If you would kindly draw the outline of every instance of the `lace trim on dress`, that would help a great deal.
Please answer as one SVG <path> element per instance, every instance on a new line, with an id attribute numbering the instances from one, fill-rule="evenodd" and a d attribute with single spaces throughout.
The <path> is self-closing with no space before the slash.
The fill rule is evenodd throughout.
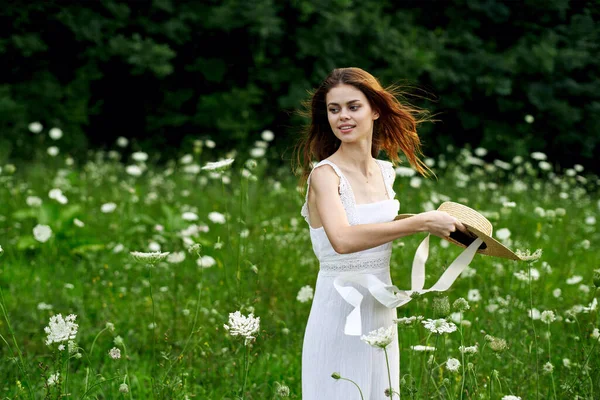
<path id="1" fill-rule="evenodd" d="M 315 166 L 311 172 L 322 165 L 327 164 L 332 167 L 340 179 L 339 188 L 340 199 L 345 210 L 350 225 L 355 225 L 360 223 L 356 209 L 354 197 L 349 183 L 338 167 L 333 163 L 328 160 L 323 160 Z M 301 214 L 310 226 L 308 207 L 308 196 L 310 185 L 310 174 L 307 181 L 307 188 L 305 201 L 302 207 Z"/>
<path id="2" fill-rule="evenodd" d="M 393 184 L 396 176 L 394 168 L 392 163 L 387 161 L 381 160 L 376 160 L 381 166 L 383 172 L 384 182 L 390 199 L 394 199 L 396 194 L 393 188 Z"/>
<path id="3" fill-rule="evenodd" d="M 325 259 L 320 261 L 320 273 L 331 274 L 335 274 L 345 272 L 371 272 L 389 267 L 391 255 L 391 249 L 385 251 L 373 253 L 359 254 L 354 253 L 341 255 L 337 255 L 329 260 Z"/>

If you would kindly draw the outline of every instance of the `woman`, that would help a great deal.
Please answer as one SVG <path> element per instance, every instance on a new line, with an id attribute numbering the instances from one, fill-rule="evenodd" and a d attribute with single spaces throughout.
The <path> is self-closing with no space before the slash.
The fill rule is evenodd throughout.
<path id="1" fill-rule="evenodd" d="M 392 163 L 375 158 L 382 149 L 393 162 L 399 162 L 398 152 L 402 151 L 415 169 L 424 176 L 428 176 L 425 164 L 419 159 L 420 141 L 416 131 L 417 117 L 422 111 L 405 106 L 397 100 L 394 88 L 384 89 L 372 75 L 358 68 L 342 68 L 333 70 L 311 97 L 309 115 L 311 123 L 299 148 L 299 160 L 307 185 L 306 201 L 301 212 L 308 223 L 313 249 L 320 263 L 313 302 L 305 333 L 302 358 L 302 387 L 304 400 L 331 400 L 360 398 L 357 388 L 348 382 L 334 380 L 331 376 L 334 371 L 359 385 L 365 399 L 383 399 L 385 390 L 390 388 L 384 352 L 361 341 L 360 336 L 376 329 L 391 326 L 397 310 L 382 305 L 363 287 L 355 285 L 362 298 L 354 299 L 358 314 L 344 296 L 344 290 L 335 279 L 343 273 L 370 274 L 386 284 L 391 284 L 389 268 L 392 240 L 419 232 L 427 232 L 445 238 L 457 229 L 466 232 L 465 227 L 455 218 L 442 211 L 425 212 L 403 220 L 393 220 L 399 210 L 399 203 L 392 188 L 395 175 Z M 398 342 L 396 337 L 387 349 L 394 392 L 399 392 L 399 357 Z M 319 162 L 311 169 L 313 160 Z"/>

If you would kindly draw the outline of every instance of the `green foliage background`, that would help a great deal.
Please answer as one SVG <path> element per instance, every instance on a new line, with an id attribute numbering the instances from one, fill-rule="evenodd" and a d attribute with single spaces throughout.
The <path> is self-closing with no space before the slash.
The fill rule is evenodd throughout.
<path id="1" fill-rule="evenodd" d="M 314 1 L 234 0 L 191 2 L 160 0 L 144 2 L 119 1 L 71 2 L 37 1 L 4 3 L 0 15 L 0 159 L 27 159 L 33 155 L 26 125 L 39 120 L 45 128 L 60 127 L 65 133 L 62 149 L 83 156 L 88 146 L 107 147 L 120 135 L 135 139 L 143 149 L 160 148 L 166 159 L 189 140 L 209 136 L 219 144 L 244 148 L 265 128 L 277 132 L 276 146 L 281 150 L 289 149 L 303 120 L 293 114 L 307 94 L 335 67 L 356 66 L 369 70 L 385 84 L 406 83 L 420 89 L 412 92 L 434 99 L 430 102 L 414 96 L 411 101 L 436 113 L 441 122 L 421 128 L 426 155 L 441 153 L 447 144 L 481 146 L 490 150 L 489 157 L 509 158 L 535 151 L 546 152 L 552 161 L 569 167 L 578 162 L 590 169 L 600 138 L 599 24 L 600 8 L 597 1 L 540 0 L 512 1 L 428 1 L 332 0 Z M 528 125 L 523 116 L 532 115 L 536 121 Z"/>

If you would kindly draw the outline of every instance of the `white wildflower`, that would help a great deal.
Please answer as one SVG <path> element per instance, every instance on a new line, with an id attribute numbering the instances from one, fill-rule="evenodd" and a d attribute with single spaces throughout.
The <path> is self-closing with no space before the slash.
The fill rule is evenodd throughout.
<path id="1" fill-rule="evenodd" d="M 477 302 L 481 300 L 481 295 L 478 289 L 472 289 L 468 291 L 467 297 L 468 301 L 470 301 Z"/>
<path id="2" fill-rule="evenodd" d="M 180 263 L 184 261 L 186 257 L 184 251 L 180 251 L 182 252 L 176 252 L 169 254 L 167 258 L 167 262 L 174 264 L 176 264 Z"/>
<path id="3" fill-rule="evenodd" d="M 185 165 L 189 164 L 193 162 L 193 155 L 191 154 L 186 154 L 180 158 L 180 163 Z"/>
<path id="4" fill-rule="evenodd" d="M 63 137 L 63 133 L 61 129 L 55 127 L 51 129 L 50 128 L 49 134 L 50 138 L 54 140 L 58 140 Z"/>
<path id="5" fill-rule="evenodd" d="M 254 158 L 258 158 L 262 157 L 266 154 L 266 150 L 264 148 L 260 147 L 255 147 L 250 150 L 250 156 Z"/>
<path id="6" fill-rule="evenodd" d="M 538 320 L 541 318 L 541 314 L 539 310 L 535 308 L 533 308 L 528 311 L 528 316 L 534 320 Z"/>
<path id="7" fill-rule="evenodd" d="M 309 301 L 313 298 L 314 292 L 313 288 L 309 285 L 304 285 L 299 291 L 297 295 L 297 300 L 302 303 L 308 302 Z"/>
<path id="8" fill-rule="evenodd" d="M 130 253 L 136 261 L 137 261 L 153 265 L 165 259 L 171 252 L 142 252 L 134 251 Z"/>
<path id="9" fill-rule="evenodd" d="M 270 130 L 264 130 L 261 134 L 261 138 L 265 141 L 269 142 L 273 140 L 274 138 L 274 133 Z"/>
<path id="10" fill-rule="evenodd" d="M 28 125 L 28 129 L 33 133 L 37 133 L 36 134 L 42 131 L 43 127 L 43 126 L 41 123 L 37 122 L 33 122 Z"/>
<path id="11" fill-rule="evenodd" d="M 211 222 L 220 224 L 224 224 L 226 220 L 224 215 L 218 212 L 213 211 L 208 214 L 208 217 Z"/>
<path id="12" fill-rule="evenodd" d="M 583 277 L 578 275 L 574 275 L 566 280 L 566 283 L 570 285 L 573 285 L 579 283 L 583 280 Z"/>
<path id="13" fill-rule="evenodd" d="M 125 170 L 127 174 L 133 176 L 137 177 L 142 175 L 143 171 L 141 167 L 137 165 L 133 164 L 132 165 L 128 165 Z"/>
<path id="14" fill-rule="evenodd" d="M 50 345 L 53 343 L 60 343 L 75 339 L 79 325 L 75 323 L 76 315 L 71 314 L 64 318 L 63 318 L 61 313 L 50 317 L 49 325 L 43 329 L 47 333 L 46 345 Z"/>
<path id="15" fill-rule="evenodd" d="M 185 165 L 183 169 L 184 172 L 190 174 L 197 174 L 199 173 L 201 169 L 199 165 L 195 164 L 188 164 L 190 165 Z"/>
<path id="16" fill-rule="evenodd" d="M 393 324 L 387 328 L 383 327 L 376 330 L 372 331 L 367 335 L 362 335 L 361 340 L 370 345 L 376 347 L 384 349 L 391 343 L 393 339 L 396 326 Z"/>
<path id="17" fill-rule="evenodd" d="M 140 152 L 135 152 L 131 154 L 132 159 L 138 162 L 143 162 L 147 161 L 148 157 L 148 154 L 144 152 L 138 151 Z"/>
<path id="18" fill-rule="evenodd" d="M 276 392 L 278 396 L 283 397 L 289 397 L 290 395 L 290 390 L 288 386 L 280 384 L 279 382 L 276 382 Z"/>
<path id="19" fill-rule="evenodd" d="M 224 328 L 229 332 L 231 336 L 240 336 L 244 337 L 246 345 L 255 339 L 256 332 L 258 333 L 260 326 L 260 317 L 255 317 L 251 312 L 247 317 L 241 314 L 239 310 L 234 313 L 230 313 L 228 324 L 224 325 Z"/>
<path id="20" fill-rule="evenodd" d="M 57 188 L 56 188 L 49 190 L 48 197 L 51 199 L 53 199 L 62 204 L 64 204 L 68 203 L 68 201 L 67 197 L 63 194 L 61 190 Z"/>
<path id="21" fill-rule="evenodd" d="M 436 349 L 436 348 L 431 346 L 415 345 L 416 346 L 411 346 L 411 349 L 415 351 L 435 351 Z"/>
<path id="22" fill-rule="evenodd" d="M 126 383 L 122 383 L 119 387 L 119 392 L 125 394 L 129 393 L 129 387 Z"/>
<path id="23" fill-rule="evenodd" d="M 127 147 L 127 146 L 129 142 L 127 138 L 120 136 L 122 137 L 118 137 L 116 143 L 119 147 L 123 148 Z"/>
<path id="24" fill-rule="evenodd" d="M 228 159 L 222 160 L 215 162 L 209 162 L 201 169 L 204 170 L 214 171 L 217 170 L 223 170 L 229 167 L 234 161 L 235 160 L 230 158 Z"/>
<path id="25" fill-rule="evenodd" d="M 59 380 L 60 373 L 58 371 L 53 374 L 51 374 L 47 380 L 47 385 L 49 386 L 53 386 L 57 384 Z"/>
<path id="26" fill-rule="evenodd" d="M 48 155 L 54 157 L 58 155 L 60 151 L 58 147 L 54 146 L 50 146 L 52 147 L 48 147 L 47 150 Z"/>
<path id="27" fill-rule="evenodd" d="M 546 154 L 545 154 L 541 152 L 534 152 L 530 154 L 533 159 L 540 161 L 548 159 L 547 158 Z"/>
<path id="28" fill-rule="evenodd" d="M 432 319 L 428 319 L 422 322 L 425 328 L 429 330 L 430 332 L 439 334 L 444 333 L 450 333 L 456 331 L 457 328 L 455 324 L 451 322 L 449 322 L 442 318 L 443 319 L 438 319 L 434 320 Z"/>
<path id="29" fill-rule="evenodd" d="M 552 373 L 554 369 L 554 367 L 552 363 L 548 362 L 546 362 L 543 367 L 543 372 L 546 374 Z"/>
<path id="30" fill-rule="evenodd" d="M 473 346 L 459 346 L 459 351 L 464 354 L 474 354 L 478 352 L 478 346 L 477 344 Z"/>
<path id="31" fill-rule="evenodd" d="M 446 368 L 450 371 L 454 372 L 458 371 L 459 368 L 461 364 L 460 363 L 458 359 L 454 358 L 449 358 L 446 363 Z"/>
<path id="32" fill-rule="evenodd" d="M 504 395 L 501 400 L 521 400 L 521 397 L 512 395 Z"/>
<path id="33" fill-rule="evenodd" d="M 111 213 L 115 210 L 117 206 L 115 203 L 111 202 L 107 203 L 106 203 L 101 206 L 101 212 L 104 213 Z"/>
<path id="34" fill-rule="evenodd" d="M 542 322 L 549 324 L 554 321 L 556 320 L 556 318 L 554 312 L 550 310 L 547 310 L 542 312 L 540 318 Z"/>
<path id="35" fill-rule="evenodd" d="M 526 121 L 529 125 L 530 124 L 534 122 L 534 117 L 532 115 L 528 114 L 524 116 L 525 123 Z"/>
<path id="36" fill-rule="evenodd" d="M 38 207 L 42 205 L 42 199 L 36 196 L 29 196 L 26 198 L 26 202 L 28 206 L 33 207 Z"/>
<path id="37" fill-rule="evenodd" d="M 52 229 L 49 227 L 51 226 L 38 224 L 33 228 L 33 235 L 35 239 L 39 242 L 44 243 L 49 240 L 52 235 Z"/>
<path id="38" fill-rule="evenodd" d="M 197 265 L 203 268 L 208 268 L 213 266 L 216 265 L 216 260 L 212 257 L 208 255 L 204 255 L 197 260 Z"/>
<path id="39" fill-rule="evenodd" d="M 113 348 L 109 350 L 109 356 L 113 359 L 120 359 L 121 357 L 121 352 L 119 348 L 113 347 Z"/>
<path id="40" fill-rule="evenodd" d="M 403 177 L 412 177 L 414 176 L 416 172 L 414 169 L 408 167 L 398 166 L 400 167 L 396 167 L 395 170 L 396 176 Z"/>
<path id="41" fill-rule="evenodd" d="M 194 221 L 198 220 L 198 215 L 192 212 L 186 212 L 182 214 L 182 219 L 186 221 Z"/>
<path id="42" fill-rule="evenodd" d="M 421 186 L 422 180 L 422 179 L 416 176 L 411 178 L 410 183 L 409 183 L 412 188 L 418 188 Z"/>
<path id="43" fill-rule="evenodd" d="M 511 236 L 511 234 L 510 230 L 506 228 L 502 228 L 495 232 L 495 236 L 500 240 L 503 241 L 507 239 Z"/>

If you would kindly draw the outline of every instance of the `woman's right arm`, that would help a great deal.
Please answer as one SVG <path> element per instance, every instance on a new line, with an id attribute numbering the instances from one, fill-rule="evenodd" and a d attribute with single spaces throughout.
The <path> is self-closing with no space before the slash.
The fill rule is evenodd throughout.
<path id="1" fill-rule="evenodd" d="M 455 218 L 444 212 L 438 211 L 431 211 L 419 214 L 405 219 L 382 223 L 350 225 L 347 219 L 345 211 L 338 193 L 339 178 L 330 166 L 322 166 L 312 171 L 310 185 L 315 200 L 316 210 L 310 210 L 311 213 L 317 212 L 330 242 L 337 253 L 343 254 L 356 252 L 376 247 L 402 237 L 421 232 L 429 232 L 434 235 L 447 238 L 451 233 L 458 229 L 466 233 L 466 228 Z"/>

